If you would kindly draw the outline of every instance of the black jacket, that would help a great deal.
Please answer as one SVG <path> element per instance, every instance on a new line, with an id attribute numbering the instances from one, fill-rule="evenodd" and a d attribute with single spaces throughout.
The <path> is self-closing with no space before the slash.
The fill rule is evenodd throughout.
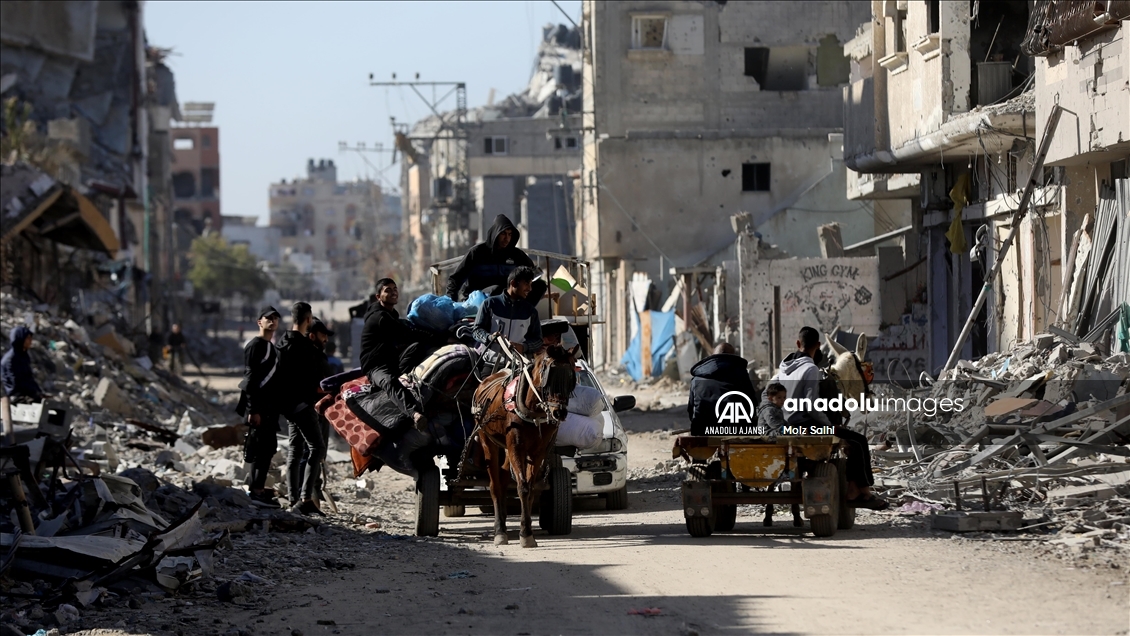
<path id="1" fill-rule="evenodd" d="M 319 390 L 321 380 L 329 375 L 328 363 L 324 352 L 311 341 L 308 336 L 294 330 L 287 330 L 282 335 L 278 346 L 280 358 L 278 367 L 281 414 L 288 415 L 296 413 L 307 406 L 313 406 L 321 397 Z"/>
<path id="2" fill-rule="evenodd" d="M 245 370 L 244 378 L 240 385 L 242 392 L 241 398 L 237 411 L 240 415 L 277 413 L 279 407 L 276 389 L 280 383 L 278 374 L 279 352 L 273 343 L 256 335 L 244 347 Z"/>
<path id="3" fill-rule="evenodd" d="M 0 374 L 5 395 L 12 397 L 27 397 L 37 400 L 42 397 L 42 392 L 34 377 L 30 357 L 27 351 L 23 349 L 23 340 L 32 332 L 26 327 L 21 325 L 14 328 L 9 334 L 11 347 L 0 360 Z"/>
<path id="4" fill-rule="evenodd" d="M 693 435 L 704 435 L 706 426 L 717 426 L 719 423 L 715 413 L 715 404 L 722 395 L 729 391 L 739 391 L 748 396 L 755 406 L 761 401 L 756 394 L 747 370 L 747 361 L 742 357 L 732 354 L 714 354 L 700 361 L 691 368 L 690 394 L 687 407 Z M 756 414 L 750 411 L 751 418 L 756 418 Z"/>
<path id="5" fill-rule="evenodd" d="M 533 262 L 527 254 L 517 246 L 521 234 L 507 216 L 499 214 L 496 218 L 492 226 L 487 233 L 486 240 L 473 246 L 464 257 L 460 264 L 449 276 L 447 287 L 447 295 L 455 301 L 465 300 L 471 292 L 496 285 L 505 287 L 509 273 L 518 266 L 534 266 Z M 510 229 L 513 233 L 510 246 L 500 249 L 495 249 L 495 242 L 499 234 L 506 229 Z"/>
<path id="6" fill-rule="evenodd" d="M 394 309 L 386 309 L 378 302 L 373 302 L 366 313 L 360 341 L 360 366 L 367 375 L 372 369 L 380 367 L 394 377 L 400 376 L 400 355 L 408 345 L 419 340 L 419 335 L 401 321 L 398 312 Z"/>

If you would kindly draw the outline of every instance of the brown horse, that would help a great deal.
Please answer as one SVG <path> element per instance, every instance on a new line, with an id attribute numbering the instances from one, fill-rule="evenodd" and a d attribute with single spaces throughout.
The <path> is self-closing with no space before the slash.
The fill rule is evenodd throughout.
<path id="1" fill-rule="evenodd" d="M 537 547 L 532 530 L 531 514 L 535 497 L 542 488 L 547 456 L 555 439 L 560 421 L 564 419 L 569 398 L 576 386 L 575 360 L 572 354 L 559 346 L 550 346 L 539 351 L 532 360 L 515 370 L 500 371 L 486 378 L 476 391 L 474 400 L 478 432 L 488 471 L 495 516 L 494 545 L 508 544 L 506 529 L 506 494 L 511 477 L 516 483 L 521 507 L 520 535 L 522 547 Z"/>

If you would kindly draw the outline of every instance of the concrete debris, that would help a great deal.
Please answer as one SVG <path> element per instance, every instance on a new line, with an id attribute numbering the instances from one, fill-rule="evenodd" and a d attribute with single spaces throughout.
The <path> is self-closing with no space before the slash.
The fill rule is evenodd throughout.
<path id="1" fill-rule="evenodd" d="M 929 514 L 934 529 L 955 532 L 1027 533 L 1044 537 L 1049 545 L 1068 548 L 1074 556 L 1092 549 L 1127 549 L 1130 540 L 1130 353 L 1108 353 L 1100 343 L 1084 342 L 1062 330 L 1054 329 L 1008 351 L 989 354 L 976 361 L 962 361 L 931 385 L 904 390 L 892 385 L 875 386 L 878 400 L 901 400 L 899 408 L 852 415 L 852 423 L 871 439 L 878 487 L 889 497 L 903 496 L 904 501 L 930 502 L 929 506 L 907 507 L 907 514 Z M 927 400 L 938 407 L 942 399 L 962 403 L 963 409 L 928 409 Z M 908 402 L 917 399 L 922 406 L 907 417 Z"/>

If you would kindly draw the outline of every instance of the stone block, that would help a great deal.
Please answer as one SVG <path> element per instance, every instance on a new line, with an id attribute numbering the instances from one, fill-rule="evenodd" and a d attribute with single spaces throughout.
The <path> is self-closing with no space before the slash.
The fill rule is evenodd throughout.
<path id="1" fill-rule="evenodd" d="M 1036 335 L 1033 339 L 1033 344 L 1036 346 L 1037 350 L 1045 350 L 1050 349 L 1054 346 L 1055 340 L 1055 336 L 1052 334 L 1046 333 L 1042 333 Z"/>
<path id="2" fill-rule="evenodd" d="M 101 378 L 96 388 L 92 397 L 96 405 L 101 408 L 122 415 L 127 416 L 133 414 L 133 408 L 131 403 L 115 382 L 109 378 Z"/>
<path id="3" fill-rule="evenodd" d="M 954 532 L 1011 531 L 1016 531 L 1022 526 L 1023 520 L 1022 514 L 1018 512 L 966 512 L 949 511 L 932 515 L 932 529 Z"/>
<path id="4" fill-rule="evenodd" d="M 89 120 L 81 117 L 62 119 L 55 119 L 48 122 L 48 138 L 64 143 L 83 157 L 88 157 L 90 153 L 92 135 Z"/>

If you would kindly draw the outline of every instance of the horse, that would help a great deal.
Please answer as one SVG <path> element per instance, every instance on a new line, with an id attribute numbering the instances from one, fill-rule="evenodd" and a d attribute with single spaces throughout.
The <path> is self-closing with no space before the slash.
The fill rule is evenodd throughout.
<path id="1" fill-rule="evenodd" d="M 542 348 L 529 362 L 519 359 L 521 367 L 497 372 L 484 379 L 474 395 L 476 426 L 486 463 L 495 517 L 494 545 L 507 544 L 505 498 L 510 478 L 515 481 L 521 506 L 520 540 L 523 548 L 537 547 L 532 528 L 531 514 L 536 495 L 540 492 L 546 467 L 546 458 L 554 442 L 559 424 L 566 417 L 568 401 L 576 386 L 575 358 L 571 352 L 557 345 Z"/>

